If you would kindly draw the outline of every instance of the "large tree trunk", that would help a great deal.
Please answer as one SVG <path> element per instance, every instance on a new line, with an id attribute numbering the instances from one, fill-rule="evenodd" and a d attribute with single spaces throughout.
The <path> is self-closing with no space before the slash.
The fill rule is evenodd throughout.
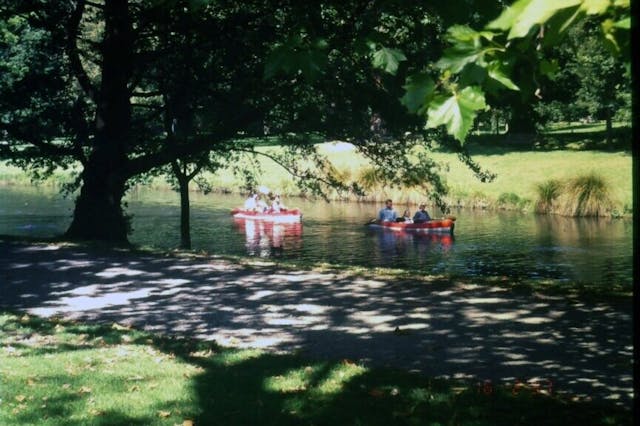
<path id="1" fill-rule="evenodd" d="M 107 0 L 104 5 L 104 18 L 105 22 L 101 71 L 101 86 L 96 100 L 97 104 L 95 124 L 95 144 L 83 171 L 83 185 L 75 207 L 73 220 L 65 236 L 72 239 L 95 240 L 123 243 L 127 242 L 127 222 L 122 209 L 121 201 L 125 191 L 127 177 L 124 172 L 126 166 L 131 124 L 131 106 L 128 86 L 131 76 L 132 41 L 131 36 L 131 25 L 127 0 Z"/>
<path id="2" fill-rule="evenodd" d="M 79 196 L 76 201 L 73 220 L 65 236 L 70 239 L 105 241 L 115 243 L 126 243 L 129 228 L 121 206 L 121 200 L 125 191 L 125 180 L 112 173 L 105 166 L 95 165 L 102 160 L 98 158 L 89 164 L 83 173 L 83 185 Z"/>

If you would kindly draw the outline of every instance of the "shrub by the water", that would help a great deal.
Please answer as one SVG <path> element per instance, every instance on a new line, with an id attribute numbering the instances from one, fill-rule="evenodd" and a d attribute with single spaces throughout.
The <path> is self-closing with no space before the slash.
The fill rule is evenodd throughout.
<path id="1" fill-rule="evenodd" d="M 567 216 L 611 216 L 612 205 L 609 187 L 603 178 L 595 174 L 590 174 L 572 179 L 568 182 L 559 201 L 561 202 L 561 213 Z"/>
<path id="2" fill-rule="evenodd" d="M 612 215 L 613 205 L 610 195 L 611 191 L 605 179 L 594 173 L 577 177 L 564 182 L 560 182 L 556 180 L 550 180 L 537 185 L 538 199 L 535 210 L 540 213 L 554 213 L 562 215 L 575 217 L 580 216 L 600 217 Z"/>
<path id="3" fill-rule="evenodd" d="M 548 213 L 553 212 L 553 207 L 554 203 L 560 194 L 561 192 L 562 185 L 560 181 L 556 179 L 552 179 L 538 184 L 536 187 L 538 198 L 535 209 L 537 213 Z"/>

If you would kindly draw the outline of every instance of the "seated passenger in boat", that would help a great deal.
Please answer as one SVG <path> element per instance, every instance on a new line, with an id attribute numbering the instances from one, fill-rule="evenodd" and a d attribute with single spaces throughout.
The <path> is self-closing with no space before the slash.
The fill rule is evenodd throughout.
<path id="1" fill-rule="evenodd" d="M 395 222 L 397 217 L 397 213 L 393 208 L 393 203 L 391 199 L 387 199 L 385 202 L 385 206 L 380 210 L 377 218 L 379 222 Z"/>
<path id="2" fill-rule="evenodd" d="M 244 210 L 249 211 L 256 211 L 257 207 L 257 203 L 258 195 L 253 193 L 245 200 L 244 205 Z"/>
<path id="3" fill-rule="evenodd" d="M 262 213 L 264 213 L 268 211 L 269 207 L 263 199 L 258 195 L 256 201 L 256 211 Z"/>
<path id="4" fill-rule="evenodd" d="M 275 213 L 279 213 L 287 210 L 283 203 L 281 201 L 279 194 L 277 194 L 273 197 L 271 205 L 271 211 Z"/>
<path id="5" fill-rule="evenodd" d="M 414 214 L 413 221 L 415 223 L 423 223 L 428 221 L 432 219 L 430 217 L 426 209 L 426 205 L 424 204 L 420 204 L 419 206 L 419 210 Z"/>
<path id="6" fill-rule="evenodd" d="M 399 222 L 409 223 L 413 223 L 413 218 L 412 220 L 411 214 L 409 209 L 406 209 L 401 217 L 397 218 L 396 221 Z"/>

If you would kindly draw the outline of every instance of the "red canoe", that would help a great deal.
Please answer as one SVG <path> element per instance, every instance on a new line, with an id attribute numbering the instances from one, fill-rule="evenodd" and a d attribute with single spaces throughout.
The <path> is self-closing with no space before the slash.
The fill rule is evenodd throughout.
<path id="1" fill-rule="evenodd" d="M 278 222 L 295 222 L 300 221 L 302 215 L 300 210 L 296 208 L 283 210 L 277 213 L 272 211 L 263 212 L 263 213 L 241 209 L 242 208 L 233 208 L 231 214 L 234 218 L 243 219 L 250 219 L 267 221 Z"/>
<path id="2" fill-rule="evenodd" d="M 371 227 L 387 229 L 395 231 L 403 231 L 429 233 L 453 233 L 455 225 L 455 219 L 448 219 L 436 219 L 421 223 L 395 222 L 372 222 L 367 225 Z"/>

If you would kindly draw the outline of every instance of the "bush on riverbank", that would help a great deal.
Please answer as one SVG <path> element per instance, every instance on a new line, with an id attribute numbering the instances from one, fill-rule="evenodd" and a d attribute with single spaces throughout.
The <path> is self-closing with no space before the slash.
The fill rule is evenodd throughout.
<path id="1" fill-rule="evenodd" d="M 594 173 L 576 177 L 562 182 L 555 179 L 548 180 L 538 185 L 538 199 L 535 210 L 539 213 L 551 213 L 574 217 L 603 217 L 620 216 L 619 212 L 613 209 L 613 203 L 611 199 L 611 190 L 605 179 Z"/>

